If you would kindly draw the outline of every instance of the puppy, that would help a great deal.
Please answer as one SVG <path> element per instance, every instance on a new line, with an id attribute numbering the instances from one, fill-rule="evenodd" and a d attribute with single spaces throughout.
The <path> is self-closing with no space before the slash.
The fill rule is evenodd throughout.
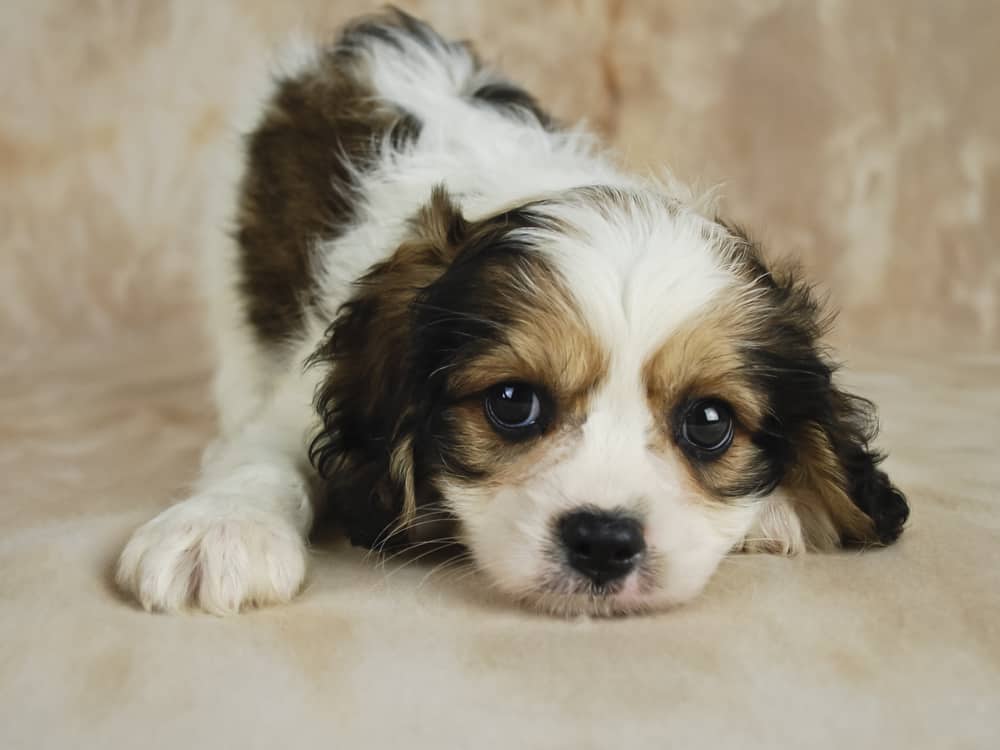
<path id="1" fill-rule="evenodd" d="M 582 130 L 561 128 L 529 94 L 482 64 L 468 44 L 450 41 L 405 13 L 390 11 L 349 25 L 336 42 L 299 55 L 297 69 L 279 78 L 247 142 L 232 243 L 209 249 L 205 274 L 220 362 L 215 386 L 222 436 L 208 452 L 194 494 L 138 529 L 120 556 L 116 581 L 148 610 L 201 609 L 220 614 L 291 599 L 306 576 L 307 536 L 319 509 L 332 514 L 355 544 L 372 547 L 411 542 L 426 528 L 460 537 L 483 575 L 513 599 L 558 614 L 621 614 L 661 608 L 694 598 L 727 553 L 740 549 L 784 554 L 893 543 L 909 514 L 906 500 L 878 467 L 872 405 L 839 389 L 821 343 L 824 320 L 816 300 L 794 272 L 769 265 L 746 233 L 702 209 L 682 188 L 625 174 Z"/>

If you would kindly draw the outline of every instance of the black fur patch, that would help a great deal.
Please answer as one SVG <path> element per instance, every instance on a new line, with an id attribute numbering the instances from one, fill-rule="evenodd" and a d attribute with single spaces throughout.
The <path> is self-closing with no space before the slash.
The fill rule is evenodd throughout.
<path id="1" fill-rule="evenodd" d="M 555 127 L 555 123 L 549 114 L 541 107 L 533 96 L 523 89 L 511 83 L 505 82 L 493 82 L 481 86 L 472 93 L 473 99 L 483 102 L 499 110 L 530 113 L 544 128 L 551 129 Z"/>
<path id="2" fill-rule="evenodd" d="M 337 45 L 342 52 L 349 55 L 354 55 L 362 44 L 373 39 L 388 44 L 400 51 L 404 48 L 399 41 L 401 36 L 416 41 L 428 50 L 445 49 L 455 51 L 469 51 L 469 45 L 464 42 L 447 40 L 443 37 L 428 24 L 394 6 L 387 6 L 382 12 L 358 19 L 345 28 Z"/>
<path id="3" fill-rule="evenodd" d="M 241 285 L 249 321 L 260 340 L 268 343 L 281 341 L 299 330 L 305 308 L 314 302 L 313 244 L 318 240 L 336 238 L 354 217 L 354 170 L 365 170 L 372 156 L 372 146 L 380 134 L 390 133 L 394 143 L 400 146 L 419 135 L 420 123 L 407 114 L 378 108 L 370 99 L 370 92 L 341 70 L 336 55 L 328 54 L 316 70 L 282 83 L 262 122 L 247 140 L 247 169 L 242 183 L 236 237 L 240 250 Z"/>

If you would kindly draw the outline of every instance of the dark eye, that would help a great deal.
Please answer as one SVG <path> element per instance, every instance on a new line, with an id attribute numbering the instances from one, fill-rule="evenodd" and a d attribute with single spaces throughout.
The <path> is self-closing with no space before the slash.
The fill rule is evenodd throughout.
<path id="1" fill-rule="evenodd" d="M 685 411 L 680 429 L 680 438 L 699 452 L 710 454 L 721 454 L 731 445 L 734 431 L 734 421 L 731 409 L 725 402 L 717 399 L 703 399 L 692 402 Z"/>
<path id="2" fill-rule="evenodd" d="M 502 433 L 507 435 L 525 433 L 537 429 L 543 416 L 542 400 L 534 387 L 524 383 L 511 382 L 499 384 L 490 388 L 485 397 L 485 411 L 488 418 L 495 428 Z"/>

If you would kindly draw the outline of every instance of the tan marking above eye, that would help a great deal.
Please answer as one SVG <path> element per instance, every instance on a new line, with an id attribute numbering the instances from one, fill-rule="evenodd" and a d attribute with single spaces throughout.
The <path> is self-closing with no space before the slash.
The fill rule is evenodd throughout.
<path id="1" fill-rule="evenodd" d="M 498 342 L 484 342 L 483 352 L 446 370 L 450 420 L 459 460 L 484 471 L 492 482 L 515 482 L 528 475 L 556 454 L 562 439 L 584 421 L 590 396 L 607 376 L 609 355 L 588 328 L 566 289 L 553 271 L 540 261 L 532 269 L 532 284 L 521 293 L 503 298 L 505 323 Z M 544 433 L 532 439 L 512 442 L 497 433 L 486 417 L 483 400 L 490 388 L 504 382 L 519 382 L 537 387 L 548 399 L 553 413 Z M 500 283 L 491 288 L 503 288 Z"/>
<path id="2" fill-rule="evenodd" d="M 697 316 L 667 338 L 643 365 L 642 377 L 650 407 L 658 413 L 671 414 L 685 401 L 700 398 L 716 398 L 727 402 L 733 410 L 737 423 L 750 431 L 757 431 L 766 413 L 765 395 L 754 387 L 748 372 L 748 363 L 741 354 L 739 346 L 745 322 L 745 310 L 722 303 L 704 315 Z"/>
<path id="3" fill-rule="evenodd" d="M 723 300 L 710 311 L 693 319 L 666 339 L 647 360 L 643 367 L 642 376 L 649 408 L 658 417 L 655 421 L 657 434 L 650 436 L 650 446 L 655 451 L 672 451 L 681 454 L 694 482 L 712 495 L 723 495 L 741 483 L 764 459 L 763 452 L 753 444 L 752 436 L 760 427 L 766 414 L 765 395 L 756 389 L 748 375 L 748 364 L 741 355 L 739 345 L 746 323 L 746 310 Z M 697 460 L 676 443 L 674 422 L 686 403 L 703 398 L 719 399 L 730 405 L 735 419 L 732 443 L 724 452 L 710 460 Z"/>
<path id="4" fill-rule="evenodd" d="M 479 392 L 499 383 L 513 381 L 529 383 L 544 389 L 561 408 L 585 399 L 606 376 L 608 368 L 608 354 L 574 308 L 568 294 L 554 276 L 542 273 L 535 279 L 534 294 L 512 301 L 510 319 L 514 321 L 503 328 L 502 341 L 493 344 L 467 364 L 448 373 L 449 390 L 454 397 L 460 397 Z"/>

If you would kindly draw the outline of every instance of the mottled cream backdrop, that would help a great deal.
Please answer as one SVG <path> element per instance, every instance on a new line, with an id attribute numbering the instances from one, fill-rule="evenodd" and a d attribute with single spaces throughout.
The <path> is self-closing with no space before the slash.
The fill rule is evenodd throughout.
<path id="1" fill-rule="evenodd" d="M 722 185 L 729 214 L 749 226 L 774 253 L 800 256 L 842 309 L 841 334 L 895 345 L 991 348 L 1000 344 L 1000 6 L 994 0 L 857 2 L 607 0 L 400 3 L 451 34 L 469 38 L 565 119 L 588 118 L 636 168 L 670 168 L 702 186 Z M 0 296 L 4 340 L 26 343 L 68 332 L 103 333 L 123 320 L 139 328 L 176 313 L 190 300 L 190 264 L 205 211 L 205 198 L 233 113 L 257 76 L 266 52 L 296 28 L 325 29 L 372 5 L 348 1 L 275 2 L 98 0 L 63 2 L 21 0 L 0 9 L 0 252 L 5 263 Z"/>
<path id="2" fill-rule="evenodd" d="M 910 498 L 914 515 L 900 542 L 887 550 L 801 557 L 733 556 L 696 603 L 656 617 L 565 622 L 517 610 L 468 573 L 394 559 L 377 565 L 341 542 L 316 546 L 306 589 L 293 604 L 230 618 L 149 616 L 117 596 L 109 581 L 112 562 L 131 530 L 186 492 L 213 431 L 208 364 L 192 277 L 197 248 L 217 237 L 225 220 L 227 167 L 236 151 L 230 123 L 244 118 L 271 49 L 299 27 L 321 33 L 368 6 L 355 0 L 8 0 L 0 3 L 0 749 L 55 748 L 474 748 L 478 750 L 646 748 L 995 749 L 1000 732 L 1000 333 L 1000 0 L 674 0 L 490 0 L 400 2 L 450 34 L 469 37 L 566 121 L 585 116 L 639 169 L 671 168 L 704 187 L 723 183 L 727 213 L 750 227 L 773 253 L 799 256 L 843 311 L 838 336 L 848 382 L 879 403 L 889 473 Z"/>

